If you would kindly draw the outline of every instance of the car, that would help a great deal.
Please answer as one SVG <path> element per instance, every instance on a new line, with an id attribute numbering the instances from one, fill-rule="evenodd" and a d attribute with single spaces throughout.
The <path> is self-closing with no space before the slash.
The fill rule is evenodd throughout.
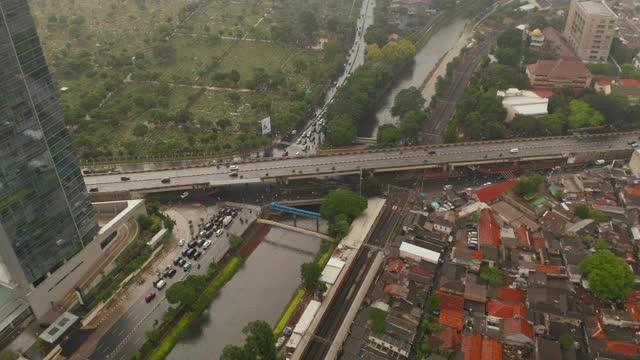
<path id="1" fill-rule="evenodd" d="M 182 256 L 186 256 L 187 252 L 188 254 L 189 249 L 190 248 L 186 247 L 184 248 L 183 248 L 181 252 Z"/>
<path id="2" fill-rule="evenodd" d="M 229 170 L 233 172 L 235 172 L 239 171 L 239 170 L 238 166 L 234 165 L 233 165 L 229 167 Z"/>
<path id="3" fill-rule="evenodd" d="M 209 230 L 213 227 L 213 223 L 211 222 L 207 222 L 204 227 L 204 229 L 208 231 Z"/>
<path id="4" fill-rule="evenodd" d="M 231 177 L 237 177 L 240 175 L 236 172 L 233 172 L 228 175 Z"/>
<path id="5" fill-rule="evenodd" d="M 183 267 L 187 262 L 184 258 L 181 258 L 179 264 L 177 265 Z"/>
<path id="6" fill-rule="evenodd" d="M 197 260 L 202 256 L 202 252 L 200 251 L 196 251 L 193 256 L 194 261 L 195 260 Z"/>
<path id="7" fill-rule="evenodd" d="M 156 296 L 156 292 L 154 291 L 152 292 L 151 292 L 145 296 L 145 301 L 148 303 L 152 301 L 155 297 Z"/>
<path id="8" fill-rule="evenodd" d="M 510 149 L 509 151 L 511 154 L 515 154 L 519 153 L 519 149 L 517 148 L 512 148 L 514 149 Z"/>
<path id="9" fill-rule="evenodd" d="M 183 192 L 180 196 L 181 199 L 185 199 L 189 194 L 188 192 Z"/>
<path id="10" fill-rule="evenodd" d="M 169 278 L 173 278 L 177 272 L 178 271 L 174 268 L 170 269 L 172 270 L 167 271 L 164 275 L 164 276 Z"/>
<path id="11" fill-rule="evenodd" d="M 288 155 L 288 151 L 283 151 L 285 152 L 281 155 L 284 157 L 287 157 Z"/>
<path id="12" fill-rule="evenodd" d="M 171 179 L 169 178 L 163 178 L 162 180 L 161 178 L 161 183 L 166 183 L 164 184 L 169 183 L 171 182 Z"/>
<path id="13" fill-rule="evenodd" d="M 302 140 L 302 138 L 298 138 L 296 142 L 296 144 L 299 144 L 297 145 L 301 144 Z"/>
<path id="14" fill-rule="evenodd" d="M 183 247 L 185 243 L 185 239 L 180 239 L 178 243 L 178 246 L 182 247 L 182 245 Z"/>
<path id="15" fill-rule="evenodd" d="M 187 262 L 183 267 L 184 271 L 190 271 L 192 267 L 192 264 L 189 262 Z"/>
<path id="16" fill-rule="evenodd" d="M 188 248 L 193 248 L 197 246 L 197 241 L 195 240 L 193 240 L 188 243 Z"/>
<path id="17" fill-rule="evenodd" d="M 207 240 L 203 245 L 202 247 L 204 251 L 205 250 L 208 249 L 211 245 L 213 243 L 209 240 Z"/>
<path id="18" fill-rule="evenodd" d="M 205 239 L 201 239 L 197 241 L 196 244 L 197 247 L 202 247 L 206 240 Z"/>
<path id="19" fill-rule="evenodd" d="M 189 259 L 193 258 L 194 254 L 198 251 L 197 250 L 196 248 L 191 248 L 187 254 L 187 256 Z"/>
<path id="20" fill-rule="evenodd" d="M 430 155 L 435 155 L 436 153 L 436 151 L 432 150 L 431 150 L 427 153 Z"/>
<path id="21" fill-rule="evenodd" d="M 129 181 L 130 179 L 130 177 L 121 177 L 121 179 L 120 177 L 121 181 Z"/>
<path id="22" fill-rule="evenodd" d="M 444 186 L 443 189 L 444 191 L 451 190 L 453 187 L 453 185 L 448 184 Z"/>
<path id="23" fill-rule="evenodd" d="M 630 145 L 634 148 L 638 148 L 636 147 L 640 146 L 640 144 L 637 143 L 637 142 L 635 142 L 632 144 Z"/>
<path id="24" fill-rule="evenodd" d="M 89 192 L 97 192 L 100 190 L 96 187 L 93 187 L 89 189 Z"/>
<path id="25" fill-rule="evenodd" d="M 178 256 L 175 260 L 174 258 L 173 264 L 177 266 L 183 258 L 179 256 L 179 258 Z"/>
<path id="26" fill-rule="evenodd" d="M 224 231 L 223 229 L 220 229 L 216 231 L 216 234 L 215 232 L 216 237 L 220 237 Z"/>

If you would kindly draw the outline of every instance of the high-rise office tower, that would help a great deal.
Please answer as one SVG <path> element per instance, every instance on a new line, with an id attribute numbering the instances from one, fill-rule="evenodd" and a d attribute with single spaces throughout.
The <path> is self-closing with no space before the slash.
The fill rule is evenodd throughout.
<path id="1" fill-rule="evenodd" d="M 607 61 L 613 38 L 616 34 L 617 15 L 603 2 L 589 0 L 585 1 L 572 0 L 569 10 L 564 32 L 565 38 L 578 57 L 585 61 Z"/>
<path id="2" fill-rule="evenodd" d="M 70 135 L 65 126 L 63 116 L 57 101 L 55 86 L 49 73 L 31 14 L 26 0 L 0 0 L 0 283 L 11 287 L 19 285 L 26 289 L 30 286 L 36 286 L 91 241 L 98 230 L 94 210 L 89 200 L 85 185 L 73 151 Z"/>

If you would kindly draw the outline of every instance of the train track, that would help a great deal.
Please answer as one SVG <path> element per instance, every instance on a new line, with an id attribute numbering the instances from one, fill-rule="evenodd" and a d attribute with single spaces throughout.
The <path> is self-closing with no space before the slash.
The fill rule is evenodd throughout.
<path id="1" fill-rule="evenodd" d="M 348 270 L 348 273 L 326 311 L 303 354 L 302 359 L 319 360 L 324 358 L 344 320 L 354 298 L 366 275 L 370 270 L 373 263 L 375 252 L 371 247 L 383 248 L 391 238 L 401 218 L 409 197 L 403 194 L 388 201 L 379 221 L 365 243 L 373 247 L 361 246 L 355 260 Z"/>

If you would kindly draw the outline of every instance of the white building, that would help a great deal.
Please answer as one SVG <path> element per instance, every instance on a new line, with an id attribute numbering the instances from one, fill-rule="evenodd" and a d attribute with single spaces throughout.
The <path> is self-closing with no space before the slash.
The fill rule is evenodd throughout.
<path id="1" fill-rule="evenodd" d="M 419 262 L 423 260 L 429 262 L 436 264 L 439 262 L 440 257 L 440 253 L 424 248 L 406 242 L 402 242 L 402 243 L 399 249 L 400 257 L 411 260 L 415 262 Z"/>
<path id="2" fill-rule="evenodd" d="M 517 114 L 529 116 L 539 116 L 548 114 L 548 99 L 537 95 L 535 92 L 526 90 L 520 90 L 516 88 L 510 88 L 505 91 L 498 91 L 496 95 L 503 98 L 502 105 L 507 112 L 507 116 L 505 121 L 510 122 Z"/>

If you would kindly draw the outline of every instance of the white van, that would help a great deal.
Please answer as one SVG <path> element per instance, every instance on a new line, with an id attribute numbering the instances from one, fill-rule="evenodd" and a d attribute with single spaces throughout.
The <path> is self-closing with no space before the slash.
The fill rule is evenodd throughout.
<path id="1" fill-rule="evenodd" d="M 514 148 L 510 150 L 511 155 L 512 154 L 515 154 L 519 152 L 519 149 L 518 148 Z"/>
<path id="2" fill-rule="evenodd" d="M 222 234 L 224 230 L 222 229 L 218 229 L 215 233 L 216 237 L 220 237 Z"/>
<path id="3" fill-rule="evenodd" d="M 163 280 L 160 280 L 155 283 L 155 287 L 158 289 L 162 289 L 166 284 L 167 283 Z"/>
<path id="4" fill-rule="evenodd" d="M 205 250 L 211 246 L 212 242 L 209 240 L 208 240 L 203 244 L 202 248 L 203 246 L 203 250 Z"/>
<path id="5" fill-rule="evenodd" d="M 239 170 L 238 166 L 234 165 L 233 165 L 229 167 L 230 171 L 233 172 L 237 172 Z"/>

